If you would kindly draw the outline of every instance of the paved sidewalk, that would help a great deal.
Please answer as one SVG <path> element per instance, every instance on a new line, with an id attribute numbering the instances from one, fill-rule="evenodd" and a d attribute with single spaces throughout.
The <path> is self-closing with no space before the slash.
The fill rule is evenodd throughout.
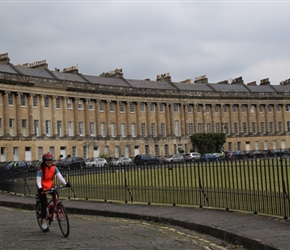
<path id="1" fill-rule="evenodd" d="M 241 245 L 248 249 L 252 249 L 256 250 L 263 249 L 271 250 L 273 249 L 290 250 L 290 221 L 282 219 L 245 213 L 211 209 L 207 209 L 187 207 L 128 204 L 77 200 L 72 199 L 63 201 L 69 213 L 73 213 L 125 218 L 161 222 L 179 226 L 222 239 L 232 243 Z M 35 197 L 18 196 L 1 192 L 0 195 L 0 206 L 6 206 L 27 209 L 34 209 Z"/>

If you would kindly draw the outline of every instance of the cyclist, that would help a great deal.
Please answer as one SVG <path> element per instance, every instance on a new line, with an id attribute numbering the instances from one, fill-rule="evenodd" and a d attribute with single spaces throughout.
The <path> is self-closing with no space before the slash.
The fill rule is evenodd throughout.
<path id="1" fill-rule="evenodd" d="M 38 196 L 40 200 L 41 206 L 41 212 L 42 224 L 41 226 L 43 230 L 47 230 L 48 226 L 46 218 L 46 210 L 47 198 L 46 193 L 43 192 L 50 189 L 54 186 L 54 184 L 53 180 L 55 175 L 66 187 L 71 187 L 71 185 L 67 182 L 65 180 L 57 167 L 53 165 L 53 155 L 49 152 L 48 152 L 44 154 L 42 158 L 42 162 L 38 171 L 37 170 L 36 178 L 36 182 L 38 190 Z"/>

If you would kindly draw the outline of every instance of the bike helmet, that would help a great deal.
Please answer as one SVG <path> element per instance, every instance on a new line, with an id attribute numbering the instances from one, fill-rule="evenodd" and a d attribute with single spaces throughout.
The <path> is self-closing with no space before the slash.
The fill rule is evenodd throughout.
<path id="1" fill-rule="evenodd" d="M 43 161 L 48 160 L 53 160 L 53 155 L 49 152 L 48 152 L 44 154 L 43 157 Z"/>

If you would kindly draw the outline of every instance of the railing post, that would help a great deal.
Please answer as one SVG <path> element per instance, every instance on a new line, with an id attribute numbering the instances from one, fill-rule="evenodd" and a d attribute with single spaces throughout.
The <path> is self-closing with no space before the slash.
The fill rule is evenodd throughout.
<path id="1" fill-rule="evenodd" d="M 287 198 L 288 202 L 290 202 L 289 197 L 289 195 L 286 189 L 285 179 L 284 176 L 283 162 L 283 158 L 284 157 L 280 156 L 280 162 L 281 174 L 283 189 L 283 194 L 284 200 L 283 198 L 284 206 L 284 219 L 287 219 L 288 218 L 286 210 L 286 205 L 287 207 L 286 202 L 287 204 L 286 200 Z"/>

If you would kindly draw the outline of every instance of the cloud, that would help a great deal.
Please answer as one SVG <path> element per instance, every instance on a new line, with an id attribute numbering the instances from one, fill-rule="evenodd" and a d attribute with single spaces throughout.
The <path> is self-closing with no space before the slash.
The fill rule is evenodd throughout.
<path id="1" fill-rule="evenodd" d="M 170 2 L 144 1 L 128 2 L 109 1 L 81 2 L 52 1 L 22 2 L 16 2 L 0 2 L 2 12 L 0 18 L 0 31 L 1 53 L 8 52 L 13 64 L 31 62 L 46 59 L 51 70 L 56 67 L 61 69 L 75 65 L 79 66 L 79 72 L 90 75 L 97 75 L 116 68 L 123 68 L 124 77 L 131 79 L 141 79 L 150 78 L 154 80 L 158 74 L 170 72 L 173 81 L 180 81 L 189 78 L 193 79 L 201 75 L 207 75 L 211 83 L 242 76 L 246 82 L 257 81 L 268 77 L 273 85 L 290 77 L 286 75 L 289 68 L 290 54 L 288 47 L 290 35 L 288 29 L 290 19 L 288 12 L 289 3 L 276 2 L 206 1 L 202 2 L 194 1 L 190 2 L 180 1 Z"/>

